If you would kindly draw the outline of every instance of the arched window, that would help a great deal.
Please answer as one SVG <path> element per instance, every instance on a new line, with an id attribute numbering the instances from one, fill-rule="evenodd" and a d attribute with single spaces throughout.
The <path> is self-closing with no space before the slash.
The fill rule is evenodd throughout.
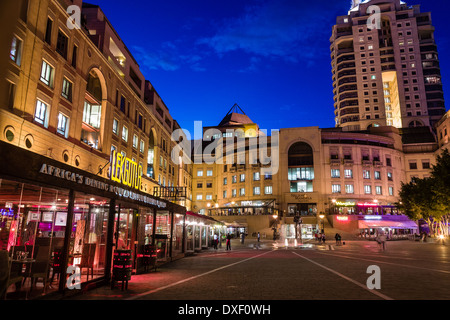
<path id="1" fill-rule="evenodd" d="M 288 179 L 290 182 L 290 192 L 296 193 L 297 192 L 313 192 L 314 168 L 313 150 L 309 144 L 302 142 L 297 142 L 291 146 L 288 152 Z"/>
<path id="2" fill-rule="evenodd" d="M 100 78 L 101 74 L 99 71 L 93 69 L 88 75 L 83 114 L 82 124 L 81 141 L 96 149 L 100 149 L 100 132 L 102 116 L 102 109 L 103 93 L 107 89 L 103 87 L 102 82 Z"/>
<path id="3" fill-rule="evenodd" d="M 411 121 L 408 126 L 411 128 L 416 127 L 422 127 L 423 125 L 420 121 L 416 120 L 412 121 Z"/>

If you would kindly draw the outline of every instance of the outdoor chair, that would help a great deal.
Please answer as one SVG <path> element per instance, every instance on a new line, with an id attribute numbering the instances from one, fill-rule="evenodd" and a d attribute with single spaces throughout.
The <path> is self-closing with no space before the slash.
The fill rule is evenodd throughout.
<path id="1" fill-rule="evenodd" d="M 94 276 L 94 260 L 95 256 L 96 244 L 88 244 L 88 243 L 83 245 L 83 248 L 80 265 L 79 263 L 80 273 L 82 273 L 83 268 L 87 268 L 87 280 L 89 280 L 89 270 L 91 270 L 92 280 Z"/>
<path id="2" fill-rule="evenodd" d="M 0 299 L 6 299 L 8 287 L 13 284 L 19 286 L 23 278 L 20 274 L 21 270 L 17 268 L 13 268 L 9 260 L 9 252 L 3 249 L 0 253 Z"/>

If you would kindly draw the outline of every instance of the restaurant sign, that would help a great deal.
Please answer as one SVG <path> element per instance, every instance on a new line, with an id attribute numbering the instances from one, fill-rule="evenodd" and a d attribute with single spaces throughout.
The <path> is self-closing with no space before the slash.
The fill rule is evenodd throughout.
<path id="1" fill-rule="evenodd" d="M 117 186 L 94 179 L 86 176 L 63 169 L 44 163 L 41 167 L 39 173 L 44 174 L 76 183 L 80 185 L 84 185 L 90 187 L 103 191 L 105 191 L 113 193 L 120 197 L 129 199 L 164 208 L 166 207 L 166 203 L 162 201 L 122 188 Z"/>
<path id="2" fill-rule="evenodd" d="M 120 153 L 114 150 L 111 156 L 111 180 L 135 189 L 139 190 L 141 186 L 141 179 L 143 171 L 142 166 L 137 164 L 137 162 L 124 156 Z"/>
<path id="3" fill-rule="evenodd" d="M 335 204 L 336 206 L 345 207 L 351 207 L 355 206 L 356 202 L 352 201 L 336 201 Z"/>

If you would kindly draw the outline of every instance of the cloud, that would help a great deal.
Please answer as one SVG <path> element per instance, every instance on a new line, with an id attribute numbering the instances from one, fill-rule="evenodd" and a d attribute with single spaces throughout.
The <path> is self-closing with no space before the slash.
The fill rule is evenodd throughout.
<path id="1" fill-rule="evenodd" d="M 166 42 L 161 45 L 161 49 L 157 50 L 149 50 L 140 46 L 133 46 L 134 55 L 140 63 L 141 68 L 151 70 L 176 71 L 184 67 L 188 67 L 194 71 L 201 72 L 207 70 L 201 66 L 202 57 L 199 54 L 189 53 L 180 54 L 180 51 L 175 43 L 171 42 Z"/>
<path id="2" fill-rule="evenodd" d="M 312 2 L 293 0 L 267 0 L 258 5 L 249 6 L 241 16 L 224 21 L 213 36 L 201 38 L 197 43 L 209 46 L 219 55 L 241 50 L 249 54 L 264 57 L 279 58 L 295 63 L 305 58 L 314 59 L 318 53 L 316 48 L 319 41 L 327 41 L 331 33 L 330 12 L 336 13 L 336 3 L 328 1 L 325 6 L 322 1 Z"/>

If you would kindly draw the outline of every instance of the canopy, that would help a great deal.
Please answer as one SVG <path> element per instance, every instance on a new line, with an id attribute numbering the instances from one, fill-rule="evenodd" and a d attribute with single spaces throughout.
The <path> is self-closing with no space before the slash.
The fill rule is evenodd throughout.
<path id="1" fill-rule="evenodd" d="M 374 228 L 384 228 L 403 229 L 418 229 L 418 227 L 416 223 L 412 221 L 396 221 L 376 220 L 367 220 L 363 221 L 359 221 L 358 223 L 359 225 L 359 229 Z"/>

